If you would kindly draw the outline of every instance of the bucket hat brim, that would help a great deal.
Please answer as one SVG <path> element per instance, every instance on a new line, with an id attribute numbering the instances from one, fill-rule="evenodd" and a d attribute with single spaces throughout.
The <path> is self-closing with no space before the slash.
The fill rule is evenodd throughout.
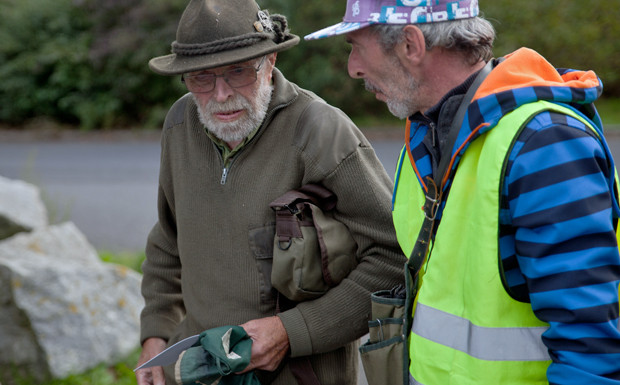
<path id="1" fill-rule="evenodd" d="M 372 24 L 373 23 L 367 22 L 342 22 L 312 33 L 304 37 L 305 40 L 316 40 L 339 35 L 345 34 L 364 28 Z"/>
<path id="2" fill-rule="evenodd" d="M 304 37 L 305 40 L 315 40 L 333 36 L 345 34 L 376 24 L 404 25 L 409 24 L 422 24 L 443 22 L 476 17 L 479 13 L 478 0 L 438 0 L 430 1 L 378 0 L 347 0 L 346 10 L 342 22 L 309 34 Z"/>
<path id="3" fill-rule="evenodd" d="M 270 53 L 282 51 L 290 48 L 298 44 L 301 39 L 296 35 L 292 34 L 288 34 L 288 39 L 280 43 L 275 43 L 272 39 L 267 39 L 251 46 L 205 55 L 190 56 L 175 54 L 171 54 L 154 58 L 149 61 L 149 68 L 160 75 L 177 75 L 196 71 L 205 70 L 247 61 L 256 58 L 261 57 Z"/>

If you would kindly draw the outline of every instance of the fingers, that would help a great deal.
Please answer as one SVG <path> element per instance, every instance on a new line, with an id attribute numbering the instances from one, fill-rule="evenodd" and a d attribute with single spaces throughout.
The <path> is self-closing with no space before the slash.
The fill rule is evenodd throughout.
<path id="1" fill-rule="evenodd" d="M 241 325 L 253 341 L 251 353 L 251 359 L 250 363 L 242 373 L 257 369 L 272 371 L 276 370 L 288 352 L 289 346 L 288 336 L 284 327 L 278 316 L 253 320 Z"/>
<path id="2" fill-rule="evenodd" d="M 136 371 L 137 385 L 165 385 L 165 379 L 164 372 L 162 367 L 154 367 L 150 368 L 147 368 Z M 142 351 L 138 361 L 138 367 L 165 349 L 166 344 L 165 340 L 158 338 L 148 338 L 143 344 Z"/>
<path id="3" fill-rule="evenodd" d="M 136 373 L 137 385 L 165 385 L 165 377 L 164 372 L 162 367 L 152 367 L 154 368 L 149 368 L 138 370 Z"/>

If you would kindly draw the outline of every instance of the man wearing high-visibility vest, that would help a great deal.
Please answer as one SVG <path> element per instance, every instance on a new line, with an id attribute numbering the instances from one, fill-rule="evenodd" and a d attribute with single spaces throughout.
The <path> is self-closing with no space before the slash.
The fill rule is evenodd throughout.
<path id="1" fill-rule="evenodd" d="M 397 168 L 393 201 L 393 216 L 401 249 L 412 258 L 420 256 L 408 294 L 413 295 L 407 341 L 406 382 L 425 385 L 468 384 L 620 384 L 620 342 L 618 292 L 620 261 L 616 232 L 618 215 L 615 165 L 602 133 L 602 124 L 593 104 L 602 92 L 602 83 L 592 71 L 557 70 L 538 53 L 524 47 L 501 58 L 492 58 L 491 48 L 496 34 L 491 24 L 480 16 L 477 0 L 348 0 L 344 22 L 306 36 L 308 40 L 343 34 L 351 46 L 348 67 L 350 77 L 363 79 L 367 88 L 399 118 L 407 119 L 405 144 Z M 419 251 L 419 245 L 426 225 L 429 246 Z"/>

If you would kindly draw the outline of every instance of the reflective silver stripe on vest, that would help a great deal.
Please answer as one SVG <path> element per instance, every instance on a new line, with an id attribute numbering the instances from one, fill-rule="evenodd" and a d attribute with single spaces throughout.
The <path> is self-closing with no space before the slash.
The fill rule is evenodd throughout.
<path id="1" fill-rule="evenodd" d="M 483 327 L 472 324 L 469 320 L 417 303 L 412 328 L 412 333 L 437 343 L 465 353 L 478 359 L 490 361 L 546 361 L 550 359 L 547 347 L 542 343 L 541 336 L 549 327 L 495 328 Z"/>

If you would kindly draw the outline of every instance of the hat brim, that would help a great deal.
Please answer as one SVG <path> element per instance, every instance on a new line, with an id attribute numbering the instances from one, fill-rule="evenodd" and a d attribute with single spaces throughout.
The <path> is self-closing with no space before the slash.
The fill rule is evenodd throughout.
<path id="1" fill-rule="evenodd" d="M 328 27 L 312 33 L 304 37 L 305 40 L 316 40 L 320 39 L 344 34 L 367 27 L 372 23 L 368 22 L 342 22 L 329 27 Z"/>
<path id="2" fill-rule="evenodd" d="M 191 56 L 172 54 L 154 58 L 149 61 L 149 66 L 152 71 L 162 75 L 176 75 L 225 66 L 246 61 L 266 55 L 270 53 L 282 51 L 290 48 L 298 44 L 300 39 L 297 35 L 289 34 L 289 39 L 278 44 L 273 41 L 268 39 L 254 45 L 233 50 L 219 52 L 210 54 Z"/>

